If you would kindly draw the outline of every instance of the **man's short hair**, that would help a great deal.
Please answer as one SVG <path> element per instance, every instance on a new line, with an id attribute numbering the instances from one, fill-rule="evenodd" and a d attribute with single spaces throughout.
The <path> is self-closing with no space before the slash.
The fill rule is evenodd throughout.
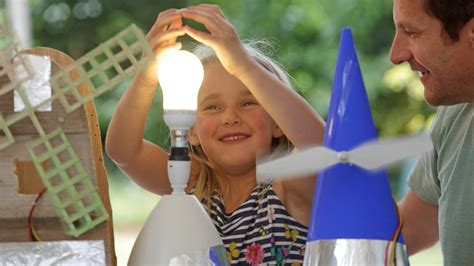
<path id="1" fill-rule="evenodd" d="M 474 0 L 425 0 L 424 4 L 428 14 L 440 20 L 443 25 L 445 31 L 453 41 L 459 41 L 459 33 L 462 28 L 470 19 L 474 17 Z"/>

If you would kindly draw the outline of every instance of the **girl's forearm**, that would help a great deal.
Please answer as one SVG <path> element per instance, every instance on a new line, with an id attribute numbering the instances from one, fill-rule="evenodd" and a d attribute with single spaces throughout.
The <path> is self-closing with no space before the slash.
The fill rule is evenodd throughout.
<path id="1" fill-rule="evenodd" d="M 127 90 L 121 98 L 112 117 L 107 133 L 106 142 L 106 149 L 109 157 L 117 163 L 123 165 L 127 164 L 139 151 L 142 146 L 147 114 L 151 105 L 153 97 L 155 92 L 155 88 L 145 86 L 141 84 L 139 78 L 135 77 Z"/>
<path id="2" fill-rule="evenodd" d="M 246 65 L 245 70 L 240 72 L 237 76 L 241 81 L 249 89 L 259 102 L 279 126 L 296 148 L 302 148 L 310 146 L 321 145 L 324 132 L 325 123 L 316 111 L 310 106 L 308 102 L 295 91 L 286 85 L 252 59 Z"/>

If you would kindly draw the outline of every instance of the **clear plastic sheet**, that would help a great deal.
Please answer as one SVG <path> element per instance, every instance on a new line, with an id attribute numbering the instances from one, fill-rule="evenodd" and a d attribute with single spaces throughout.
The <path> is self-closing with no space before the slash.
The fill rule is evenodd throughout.
<path id="1" fill-rule="evenodd" d="M 307 242 L 304 265 L 386 265 L 386 248 L 390 241 L 380 240 L 356 239 L 339 239 L 335 240 L 322 240 Z M 397 242 L 395 253 L 395 257 L 396 265 L 409 265 L 408 258 L 406 252 L 406 245 Z M 391 252 L 392 245 L 388 248 Z"/>
<path id="2" fill-rule="evenodd" d="M 168 266 L 190 266 L 195 265 L 220 266 L 224 266 L 229 265 L 227 259 L 225 247 L 222 245 L 206 250 L 198 251 L 191 254 L 180 255 L 170 259 Z"/>
<path id="3" fill-rule="evenodd" d="M 101 240 L 95 240 L 93 241 L 55 241 L 51 242 L 47 241 L 39 242 L 22 242 L 0 243 L 0 265 L 3 266 L 29 265 L 33 266 L 60 265 L 78 265 L 82 266 L 95 265 L 106 265 L 106 260 L 104 242 Z"/>

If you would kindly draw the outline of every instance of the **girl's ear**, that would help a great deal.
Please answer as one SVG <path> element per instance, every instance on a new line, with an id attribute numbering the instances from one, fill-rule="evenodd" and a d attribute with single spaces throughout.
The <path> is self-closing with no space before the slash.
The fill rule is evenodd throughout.
<path id="1" fill-rule="evenodd" d="M 273 127 L 272 137 L 274 138 L 278 138 L 284 135 L 283 131 L 282 131 L 276 123 L 274 123 L 274 129 Z"/>
<path id="2" fill-rule="evenodd" d="M 195 131 L 194 126 L 190 128 L 188 135 L 188 140 L 191 145 L 196 146 L 200 145 L 200 143 L 199 139 L 195 133 Z"/>

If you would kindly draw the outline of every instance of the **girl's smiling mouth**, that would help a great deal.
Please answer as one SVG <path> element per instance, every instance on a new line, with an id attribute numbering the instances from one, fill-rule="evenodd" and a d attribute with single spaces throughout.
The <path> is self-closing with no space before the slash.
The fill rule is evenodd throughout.
<path id="1" fill-rule="evenodd" d="M 240 134 L 228 134 L 218 139 L 221 141 L 224 142 L 236 142 L 249 138 L 249 135 L 245 134 L 238 133 Z"/>

